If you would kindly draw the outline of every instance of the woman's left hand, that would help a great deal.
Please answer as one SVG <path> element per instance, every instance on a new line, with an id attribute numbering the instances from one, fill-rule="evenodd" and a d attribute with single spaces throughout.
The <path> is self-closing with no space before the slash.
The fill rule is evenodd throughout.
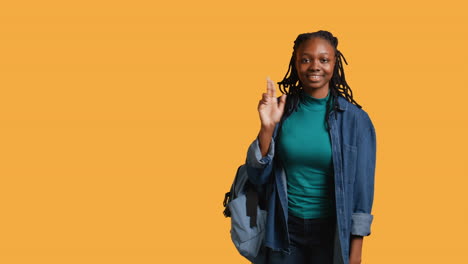
<path id="1" fill-rule="evenodd" d="M 358 259 L 350 257 L 350 259 L 349 264 L 361 264 L 361 259 L 360 258 Z"/>
<path id="2" fill-rule="evenodd" d="M 361 236 L 353 236 L 352 234 L 351 240 L 350 251 L 349 264 L 360 264 L 361 262 L 361 255 L 362 251 L 363 237 Z"/>

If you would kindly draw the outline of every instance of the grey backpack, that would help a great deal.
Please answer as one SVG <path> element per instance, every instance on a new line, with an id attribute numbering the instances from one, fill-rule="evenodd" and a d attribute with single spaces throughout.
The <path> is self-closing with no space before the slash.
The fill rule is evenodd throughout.
<path id="1" fill-rule="evenodd" d="M 259 207 L 259 194 L 248 180 L 246 165 L 244 164 L 238 168 L 235 178 L 230 190 L 225 196 L 223 204 L 225 208 L 224 215 L 231 218 L 231 228 L 230 232 L 232 240 L 239 253 L 250 261 L 255 262 L 264 241 L 265 235 L 265 228 L 267 212 Z"/>

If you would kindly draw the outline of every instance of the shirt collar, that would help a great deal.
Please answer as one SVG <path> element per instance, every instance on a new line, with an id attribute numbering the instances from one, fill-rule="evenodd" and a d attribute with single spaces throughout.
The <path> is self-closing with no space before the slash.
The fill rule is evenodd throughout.
<path id="1" fill-rule="evenodd" d="M 348 110 L 347 109 L 348 106 L 347 101 L 342 95 L 338 95 L 337 98 L 337 108 L 342 111 Z"/>
<path id="2" fill-rule="evenodd" d="M 342 111 L 346 111 L 347 110 L 348 104 L 349 103 L 340 93 L 337 97 L 337 102 L 338 102 L 337 106 L 338 110 Z M 301 92 L 303 92 L 305 91 L 301 89 Z"/>

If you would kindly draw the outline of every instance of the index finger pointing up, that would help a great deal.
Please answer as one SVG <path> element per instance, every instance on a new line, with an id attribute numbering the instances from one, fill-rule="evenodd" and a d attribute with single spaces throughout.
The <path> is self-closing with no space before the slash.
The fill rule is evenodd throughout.
<path id="1" fill-rule="evenodd" d="M 276 91 L 274 83 L 268 76 L 267 79 L 267 94 L 272 97 L 276 97 Z"/>

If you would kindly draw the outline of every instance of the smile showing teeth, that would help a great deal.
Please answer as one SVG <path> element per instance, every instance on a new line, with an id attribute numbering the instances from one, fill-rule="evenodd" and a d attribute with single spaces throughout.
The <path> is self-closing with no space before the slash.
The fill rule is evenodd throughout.
<path id="1" fill-rule="evenodd" d="M 311 79 L 316 80 L 320 78 L 322 76 L 316 75 L 309 75 L 308 77 Z"/>

